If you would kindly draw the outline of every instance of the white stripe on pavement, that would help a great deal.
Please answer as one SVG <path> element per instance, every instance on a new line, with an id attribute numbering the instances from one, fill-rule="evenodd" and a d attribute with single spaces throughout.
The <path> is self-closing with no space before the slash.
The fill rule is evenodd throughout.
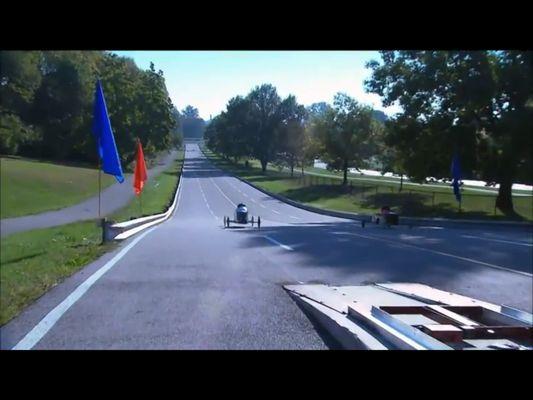
<path id="1" fill-rule="evenodd" d="M 207 200 L 204 192 L 200 182 L 199 178 L 197 178 L 198 183 L 205 203 L 209 211 L 213 217 L 217 220 L 219 219 L 213 212 Z"/>
<path id="2" fill-rule="evenodd" d="M 141 240 L 148 234 L 153 231 L 156 227 L 154 227 L 145 232 L 135 239 L 103 266 L 95 272 L 81 284 L 65 299 L 44 317 L 12 350 L 29 350 L 35 346 L 68 310 L 73 305 L 89 290 L 92 285 L 108 271 Z"/>
<path id="3" fill-rule="evenodd" d="M 235 207 L 236 207 L 236 204 L 230 199 L 229 198 L 220 188 L 214 181 L 213 178 L 209 178 L 223 196 Z"/>
<path id="4" fill-rule="evenodd" d="M 269 236 L 264 235 L 263 237 L 270 241 L 271 242 L 281 247 L 286 250 L 292 251 L 293 249 L 292 247 L 285 245 L 272 238 Z"/>

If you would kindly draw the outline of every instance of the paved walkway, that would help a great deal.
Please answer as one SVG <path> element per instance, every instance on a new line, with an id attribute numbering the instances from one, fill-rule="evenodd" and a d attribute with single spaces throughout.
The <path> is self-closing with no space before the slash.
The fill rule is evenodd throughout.
<path id="1" fill-rule="evenodd" d="M 34 229 L 52 227 L 78 221 L 94 219 L 98 216 L 98 196 L 94 196 L 82 202 L 72 206 L 53 211 L 13 218 L 8 218 L 0 220 L 0 236 L 3 237 L 18 232 Z M 103 190 L 101 196 L 101 208 L 102 216 L 107 216 L 127 205 L 134 196 L 132 185 L 133 174 L 125 178 L 125 180 L 122 184 L 116 183 Z M 177 151 L 172 151 L 159 159 L 155 166 L 148 170 L 148 175 L 149 179 L 156 176 L 169 167 L 177 155 Z"/>

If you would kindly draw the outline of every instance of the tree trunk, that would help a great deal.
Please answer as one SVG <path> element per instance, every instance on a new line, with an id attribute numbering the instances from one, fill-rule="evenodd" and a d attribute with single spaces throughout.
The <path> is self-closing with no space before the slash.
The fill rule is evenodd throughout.
<path id="1" fill-rule="evenodd" d="M 304 175 L 304 164 L 302 161 L 301 168 L 301 174 L 303 178 Z"/>
<path id="2" fill-rule="evenodd" d="M 512 196 L 512 180 L 508 179 L 501 182 L 496 200 L 496 207 L 505 215 L 514 215 L 514 212 Z"/>
<path id="3" fill-rule="evenodd" d="M 342 185 L 345 186 L 347 185 L 347 180 L 348 164 L 347 160 L 344 160 L 343 167 L 343 171 L 344 173 Z"/>
<path id="4" fill-rule="evenodd" d="M 292 157 L 290 161 L 291 173 L 291 178 L 293 177 L 294 165 L 295 163 L 293 158 Z"/>
<path id="5" fill-rule="evenodd" d="M 399 192 L 401 192 L 403 188 L 403 172 L 401 175 L 400 185 Z"/>
<path id="6" fill-rule="evenodd" d="M 262 172 L 265 173 L 266 171 L 268 161 L 263 159 L 259 161 L 261 162 L 261 164 Z"/>

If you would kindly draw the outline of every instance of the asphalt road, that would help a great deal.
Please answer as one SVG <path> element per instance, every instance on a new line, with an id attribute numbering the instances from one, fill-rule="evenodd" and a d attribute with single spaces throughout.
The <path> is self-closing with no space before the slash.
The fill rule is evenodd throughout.
<path id="1" fill-rule="evenodd" d="M 173 217 L 149 232 L 128 240 L 119 247 L 54 288 L 0 330 L 2 348 L 12 348 L 29 333 L 40 338 L 33 348 L 38 349 L 325 349 L 334 345 L 314 325 L 281 288 L 286 283 L 324 283 L 338 285 L 350 285 L 371 282 L 418 282 L 488 301 L 507 304 L 531 312 L 533 291 L 532 266 L 533 239 L 529 231 L 504 229 L 446 229 L 394 227 L 390 229 L 369 225 L 364 228 L 353 221 L 320 215 L 287 205 L 260 192 L 216 168 L 204 158 L 196 144 L 188 144 L 179 201 Z M 76 301 L 63 313 L 53 312 L 58 322 L 47 325 L 50 315 L 37 328 L 33 329 L 51 310 L 66 299 L 87 278 L 121 254 L 131 245 L 130 249 Z M 239 201 L 247 204 L 251 214 L 262 218 L 262 230 L 247 228 L 223 229 L 223 215 L 231 215 Z"/>
<path id="2" fill-rule="evenodd" d="M 12 218 L 8 218 L 0 220 L 0 236 L 6 236 L 18 232 L 62 225 L 78 221 L 88 220 L 97 218 L 98 214 L 98 196 L 94 196 L 78 204 L 58 210 L 45 212 L 38 214 Z M 127 176 L 122 184 L 117 183 L 113 184 L 102 191 L 101 196 L 101 214 L 103 217 L 111 214 L 128 204 L 134 196 L 132 185 L 133 175 Z M 153 167 L 148 170 L 148 177 L 154 177 L 158 175 L 164 170 L 167 169 L 176 158 L 177 151 L 173 151 L 161 157 L 157 163 Z"/>

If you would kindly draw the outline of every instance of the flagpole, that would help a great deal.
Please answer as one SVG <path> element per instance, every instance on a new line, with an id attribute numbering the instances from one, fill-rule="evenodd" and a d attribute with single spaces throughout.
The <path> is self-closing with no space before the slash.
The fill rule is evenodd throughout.
<path id="1" fill-rule="evenodd" d="M 99 159 L 98 166 L 98 194 L 99 192 L 98 199 L 98 217 L 100 220 L 101 216 L 101 164 Z"/>

